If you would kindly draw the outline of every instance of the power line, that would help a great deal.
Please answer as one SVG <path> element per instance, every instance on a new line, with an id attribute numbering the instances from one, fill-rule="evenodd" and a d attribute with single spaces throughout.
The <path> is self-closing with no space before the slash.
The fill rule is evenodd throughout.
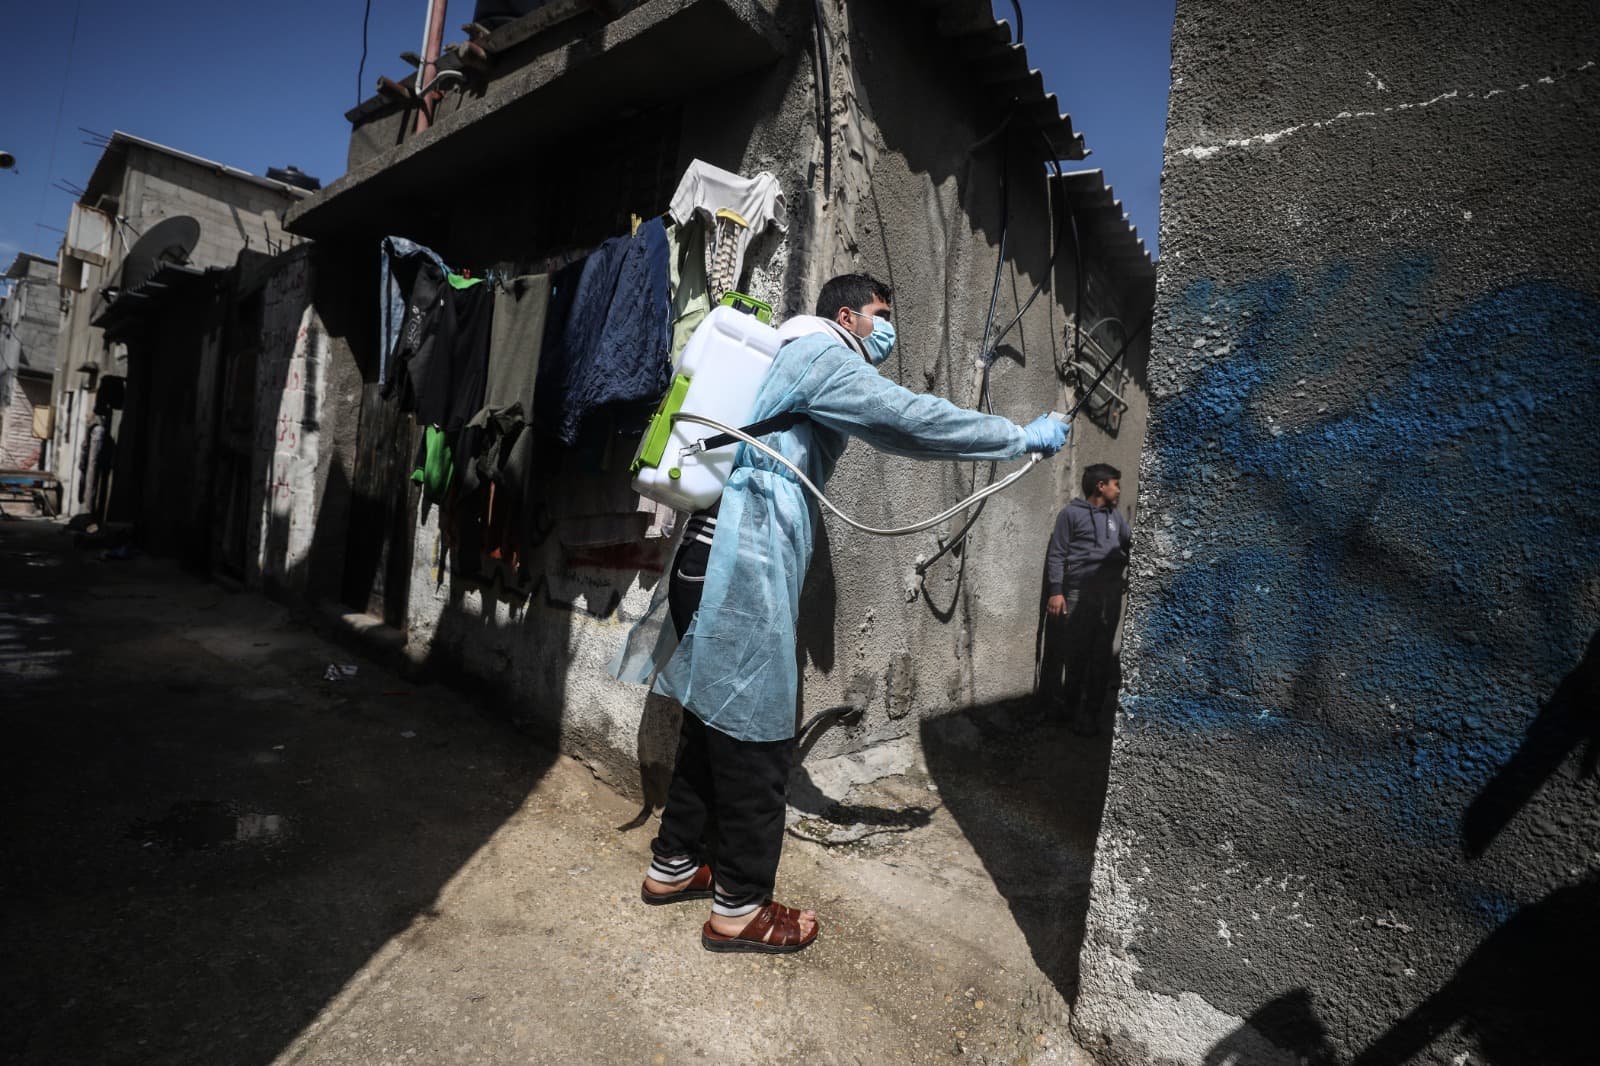
<path id="1" fill-rule="evenodd" d="M 58 102 L 58 109 L 52 133 L 51 145 L 45 175 L 45 187 L 41 189 L 39 204 L 36 215 L 41 218 L 44 213 L 45 195 L 50 187 L 58 139 L 64 111 L 65 98 L 71 83 L 71 68 L 82 5 L 82 0 L 76 0 L 72 26 L 63 74 L 62 90 Z"/>
<path id="2" fill-rule="evenodd" d="M 360 62 L 358 66 L 358 93 L 356 103 L 358 109 L 365 98 L 364 68 L 368 53 L 368 28 L 372 4 L 371 0 L 366 0 L 362 26 L 362 49 Z"/>

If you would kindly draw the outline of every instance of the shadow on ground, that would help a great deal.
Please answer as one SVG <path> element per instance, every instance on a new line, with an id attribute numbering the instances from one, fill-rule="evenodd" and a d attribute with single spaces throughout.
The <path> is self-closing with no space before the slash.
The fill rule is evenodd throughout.
<path id="1" fill-rule="evenodd" d="M 1077 994 L 1080 951 L 1085 933 L 1094 850 L 1105 803 L 1111 748 L 1110 712 L 1103 714 L 1098 735 L 1084 737 L 1042 717 L 1029 701 L 982 706 L 923 721 L 921 739 L 930 775 L 942 801 L 985 866 L 1027 941 L 1036 964 L 1069 1003 Z"/>
<path id="2" fill-rule="evenodd" d="M 441 888 L 519 806 L 553 759 L 439 690 L 415 687 L 364 663 L 348 681 L 323 680 L 334 651 L 274 605 L 180 576 L 172 566 L 144 559 L 102 560 L 47 523 L 0 523 L 0 673 L 6 734 L 0 768 L 4 805 L 0 935 L 6 945 L 0 1058 L 13 1062 L 265 1063 L 284 1049 L 388 939 L 429 914 Z"/>

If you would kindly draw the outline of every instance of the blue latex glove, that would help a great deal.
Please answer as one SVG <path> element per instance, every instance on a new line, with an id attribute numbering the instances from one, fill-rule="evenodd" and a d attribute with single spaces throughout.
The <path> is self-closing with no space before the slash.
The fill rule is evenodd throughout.
<path id="1" fill-rule="evenodd" d="M 1046 456 L 1053 456 L 1064 446 L 1068 435 L 1067 425 L 1045 413 L 1023 427 L 1026 451 L 1041 453 Z"/>

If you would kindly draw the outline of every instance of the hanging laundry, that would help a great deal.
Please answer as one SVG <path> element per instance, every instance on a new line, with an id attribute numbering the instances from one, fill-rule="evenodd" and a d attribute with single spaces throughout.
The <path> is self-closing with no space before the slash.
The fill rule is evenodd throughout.
<path id="1" fill-rule="evenodd" d="M 635 236 L 609 239 L 587 258 L 553 274 L 544 345 L 536 386 L 537 421 L 564 444 L 572 446 L 586 417 L 605 405 L 654 403 L 670 382 L 669 343 L 668 244 L 663 223 L 658 217 L 642 224 Z"/>
<path id="2" fill-rule="evenodd" d="M 703 221 L 697 216 L 682 225 L 675 223 L 666 227 L 669 249 L 669 268 L 671 337 L 670 354 L 672 365 L 676 367 L 690 336 L 709 313 L 712 304 L 708 293 L 705 260 L 705 230 Z"/>
<path id="3" fill-rule="evenodd" d="M 447 269 L 438 255 L 426 247 L 402 237 L 388 235 L 380 244 L 381 267 L 380 278 L 380 343 L 378 381 L 381 390 L 388 381 L 391 361 L 411 307 L 411 300 L 419 275 L 426 270 L 432 280 L 426 283 L 420 295 L 424 303 L 431 306 L 443 285 Z M 425 306 L 418 314 L 420 328 L 429 308 Z"/>
<path id="4" fill-rule="evenodd" d="M 746 178 L 697 159 L 689 165 L 671 201 L 669 216 L 681 226 L 696 215 L 704 222 L 710 262 L 707 272 L 709 294 L 713 305 L 719 303 L 725 291 L 738 290 L 743 273 L 745 252 L 750 242 L 770 225 L 785 233 L 786 202 L 776 177 L 763 170 L 753 178 Z"/>
<path id="5" fill-rule="evenodd" d="M 435 426 L 428 426 L 425 432 L 421 453 L 417 461 L 417 467 L 411 475 L 413 481 L 422 485 L 425 500 L 436 503 L 443 499 L 451 486 L 455 464 L 450 435 Z"/>
<path id="6" fill-rule="evenodd" d="M 480 280 L 449 273 L 437 277 L 431 264 L 424 264 L 418 273 L 385 384 L 380 389 L 380 396 L 397 396 L 402 410 L 413 411 L 419 424 L 459 430 L 481 406 L 485 382 L 493 293 Z"/>
<path id="7" fill-rule="evenodd" d="M 450 362 L 449 402 L 444 417 L 438 421 L 447 430 L 459 430 L 483 408 L 487 381 L 495 294 L 492 286 L 484 284 L 481 279 L 465 279 L 449 275 L 455 334 L 449 350 Z"/>
<path id="8" fill-rule="evenodd" d="M 467 474 L 468 488 L 487 483 L 491 489 L 486 520 L 488 553 L 493 559 L 513 562 L 521 552 L 528 482 L 533 461 L 534 435 L 531 428 L 552 282 L 547 274 L 513 277 L 496 297 L 490 343 L 488 381 L 483 407 L 467 428 L 483 434 L 481 446 Z"/>

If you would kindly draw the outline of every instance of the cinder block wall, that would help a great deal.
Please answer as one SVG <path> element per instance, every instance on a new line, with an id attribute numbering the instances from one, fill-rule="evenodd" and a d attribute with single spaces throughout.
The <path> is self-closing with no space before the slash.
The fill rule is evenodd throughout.
<path id="1" fill-rule="evenodd" d="M 50 383 L 32 379 L 20 379 L 15 382 L 10 404 L 0 411 L 0 467 L 28 469 L 38 468 L 44 442 L 33 437 L 33 410 L 35 406 L 47 406 L 49 402 Z"/>
<path id="2" fill-rule="evenodd" d="M 1149 435 L 1143 467 L 1122 705 L 1074 1027 L 1106 1062 L 1578 1062 L 1592 1059 L 1581 978 L 1595 949 L 1600 887 L 1595 779 L 1595 678 L 1600 611 L 1600 500 L 1593 488 L 1600 441 L 1600 279 L 1596 243 L 1600 26 L 1587 3 L 1426 4 L 1409 0 L 1313 6 L 1179 0 L 1175 30 Z"/>

